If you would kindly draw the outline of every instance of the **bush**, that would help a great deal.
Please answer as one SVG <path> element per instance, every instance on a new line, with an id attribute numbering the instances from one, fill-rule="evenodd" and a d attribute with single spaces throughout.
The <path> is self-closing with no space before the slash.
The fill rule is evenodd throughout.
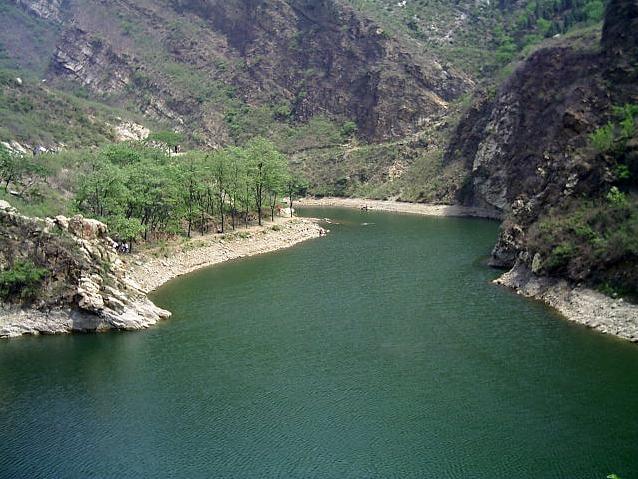
<path id="1" fill-rule="evenodd" d="M 552 250 L 544 266 L 549 272 L 556 272 L 567 266 L 576 252 L 575 246 L 566 242 L 560 244 Z"/>
<path id="2" fill-rule="evenodd" d="M 613 149 L 614 145 L 614 128 L 612 123 L 608 123 L 590 134 L 590 139 L 594 147 L 599 151 L 603 153 L 609 152 Z"/>
<path id="3" fill-rule="evenodd" d="M 619 187 L 613 186 L 610 190 L 606 196 L 607 200 L 613 205 L 618 206 L 622 206 L 627 204 L 628 200 L 626 194 L 619 190 Z"/>
<path id="4" fill-rule="evenodd" d="M 349 138 L 353 136 L 357 131 L 357 125 L 355 122 L 351 121 L 346 121 L 342 126 L 340 130 L 341 135 L 345 138 Z"/>
<path id="5" fill-rule="evenodd" d="M 617 188 L 612 188 L 607 197 L 587 202 L 575 202 L 562 208 L 553 210 L 540 219 L 530 230 L 528 247 L 532 255 L 539 253 L 542 258 L 546 258 L 542 265 L 543 274 L 563 276 L 573 281 L 582 281 L 596 287 L 617 291 L 631 298 L 638 296 L 638 204 Z"/>
<path id="6" fill-rule="evenodd" d="M 15 262 L 11 268 L 0 272 L 0 296 L 5 300 L 14 300 L 19 299 L 23 301 L 31 300 L 35 298 L 42 284 L 48 273 L 46 269 L 38 267 L 29 260 L 20 260 Z"/>

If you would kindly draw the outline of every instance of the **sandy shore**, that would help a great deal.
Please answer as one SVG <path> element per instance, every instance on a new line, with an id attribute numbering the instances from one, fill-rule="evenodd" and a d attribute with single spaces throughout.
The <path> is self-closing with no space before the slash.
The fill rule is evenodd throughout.
<path id="1" fill-rule="evenodd" d="M 579 323 L 603 333 L 613 335 L 634 342 L 638 342 L 638 305 L 612 298 L 594 290 L 582 287 L 574 287 L 564 280 L 535 276 L 526 266 L 518 265 L 493 282 L 513 289 L 519 294 L 542 301 L 555 309 L 568 320 Z"/>
<path id="2" fill-rule="evenodd" d="M 369 210 L 374 210 L 390 212 L 408 213 L 431 216 L 476 217 L 494 219 L 501 219 L 501 213 L 495 210 L 473 207 L 468 207 L 456 205 L 437 205 L 418 203 L 411 203 L 391 201 L 350 198 L 323 197 L 325 198 L 306 198 L 296 201 L 296 205 L 304 206 L 344 207 L 360 209 L 367 206 Z"/>
<path id="3" fill-rule="evenodd" d="M 229 260 L 273 251 L 290 247 L 302 241 L 318 237 L 326 231 L 311 219 L 303 218 L 277 218 L 274 225 L 269 222 L 260 227 L 256 226 L 246 229 L 238 228 L 235 232 L 230 231 L 223 235 L 218 234 L 199 237 L 160 249 L 149 250 L 129 256 L 126 260 L 129 278 L 145 292 L 150 292 L 170 280 L 201 268 L 214 265 Z"/>

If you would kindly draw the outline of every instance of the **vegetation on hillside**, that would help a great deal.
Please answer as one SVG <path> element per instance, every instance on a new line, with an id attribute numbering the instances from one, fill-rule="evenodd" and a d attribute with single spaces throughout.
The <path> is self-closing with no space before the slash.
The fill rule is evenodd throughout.
<path id="1" fill-rule="evenodd" d="M 593 198 L 577 198 L 560 208 L 553 209 L 532 228 L 530 238 L 530 250 L 539 254 L 542 261 L 540 270 L 546 274 L 567 277 L 573 280 L 593 283 L 606 293 L 638 297 L 638 105 L 625 105 L 613 109 L 614 119 L 596 130 L 590 136 L 592 146 L 607 165 L 614 179 L 608 190 Z"/>
<path id="2" fill-rule="evenodd" d="M 577 28 L 600 23 L 604 14 L 604 0 L 535 0 L 524 2 L 512 0 L 501 0 L 494 2 L 461 1 L 452 3 L 444 0 L 414 0 L 402 2 L 386 2 L 382 0 L 348 0 L 351 5 L 365 12 L 394 35 L 406 36 L 416 41 L 416 48 L 438 53 L 438 57 L 475 76 L 490 79 L 498 69 L 513 60 L 515 56 L 550 37 L 567 33 Z"/>
<path id="3" fill-rule="evenodd" d="M 138 115 L 72 94 L 48 86 L 46 82 L 37 81 L 21 70 L 0 69 L 0 141 L 8 142 L 12 141 L 33 146 L 42 145 L 48 148 L 63 146 L 69 148 L 98 145 L 113 141 L 115 137 L 113 128 L 125 119 L 139 119 Z"/>
<path id="4" fill-rule="evenodd" d="M 212 230 L 223 232 L 228 224 L 234 229 L 255 220 L 260 224 L 266 215 L 272 220 L 285 195 L 295 195 L 304 182 L 290 174 L 285 156 L 277 150 L 273 143 L 263 138 L 253 139 L 243 147 L 228 147 L 207 152 L 198 150 L 175 156 L 163 145 L 155 146 L 159 139 L 169 141 L 175 138 L 162 133 L 147 142 L 108 144 L 99 149 L 71 151 L 39 155 L 35 158 L 10 152 L 0 146 L 0 179 L 5 187 L 4 197 L 11 196 L 10 201 L 27 212 L 51 215 L 79 212 L 107 223 L 114 237 L 126 241 L 157 239 L 180 234 L 190 237 L 193 231 L 203 234 Z"/>

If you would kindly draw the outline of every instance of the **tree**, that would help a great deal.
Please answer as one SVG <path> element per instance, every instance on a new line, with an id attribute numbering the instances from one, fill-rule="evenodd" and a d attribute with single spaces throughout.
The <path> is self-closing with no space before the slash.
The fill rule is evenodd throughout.
<path id="1" fill-rule="evenodd" d="M 308 182 L 305 178 L 292 174 L 288 176 L 286 183 L 286 188 L 289 199 L 289 203 L 291 215 L 291 218 L 294 214 L 294 210 L 293 203 L 295 196 L 305 196 L 308 188 Z"/>
<path id="2" fill-rule="evenodd" d="M 5 192 L 8 192 L 9 186 L 12 182 L 19 191 L 18 193 L 21 197 L 40 180 L 46 177 L 47 171 L 45 167 L 33 157 L 14 152 L 7 149 L 0 145 L 0 177 L 4 185 Z"/>
<path id="3" fill-rule="evenodd" d="M 161 232 L 175 232 L 179 231 L 183 210 L 178 167 L 164 156 L 158 158 L 146 157 L 138 163 L 129 166 L 126 170 L 126 185 L 127 191 L 125 213 L 126 218 L 138 218 L 144 229 L 144 238 L 148 240 L 148 233 Z"/>
<path id="4" fill-rule="evenodd" d="M 187 237 L 191 237 L 192 226 L 195 216 L 198 212 L 196 207 L 198 206 L 197 199 L 199 195 L 199 191 L 204 174 L 200 158 L 195 153 L 191 153 L 179 163 L 179 179 L 182 196 L 186 211 L 187 231 Z"/>
<path id="5" fill-rule="evenodd" d="M 285 191 L 285 186 L 288 181 L 289 174 L 287 167 L 287 162 L 284 156 L 280 154 L 277 154 L 272 157 L 266 165 L 265 175 L 266 179 L 266 187 L 268 202 L 271 213 L 271 221 L 274 221 L 274 212 L 279 198 Z"/>
<path id="6" fill-rule="evenodd" d="M 220 215 L 221 231 L 223 234 L 225 225 L 224 218 L 224 209 L 228 193 L 228 186 L 231 167 L 231 158 L 227 149 L 223 149 L 215 152 L 208 157 L 212 174 L 215 196 Z"/>
<path id="7" fill-rule="evenodd" d="M 81 178 L 76 196 L 76 203 L 80 211 L 86 212 L 103 220 L 106 216 L 122 214 L 126 196 L 123 171 L 106 160 L 94 159 L 91 163 L 89 172 Z"/>
<path id="8" fill-rule="evenodd" d="M 166 147 L 169 154 L 173 152 L 177 153 L 179 145 L 184 141 L 184 136 L 179 133 L 171 131 L 161 131 L 150 134 L 147 139 L 148 141 L 160 143 Z"/>
<path id="9" fill-rule="evenodd" d="M 277 198 L 283 186 L 287 172 L 287 165 L 285 157 L 277 150 L 272 142 L 262 138 L 256 138 L 248 144 L 247 152 L 249 160 L 248 175 L 254 192 L 255 204 L 258 216 L 258 224 L 261 225 L 263 204 L 267 197 L 271 208 L 271 216 L 274 220 L 274 210 Z"/>
<path id="10" fill-rule="evenodd" d="M 111 236 L 128 243 L 132 245 L 135 240 L 144 232 L 144 227 L 138 218 L 127 218 L 122 215 L 117 215 L 109 218 L 107 224 L 111 233 Z"/>
<path id="11" fill-rule="evenodd" d="M 242 196 L 242 192 L 246 190 L 247 179 L 246 160 L 246 155 L 243 149 L 235 147 L 228 147 L 227 150 L 229 158 L 228 188 L 233 231 L 236 226 L 236 217 L 238 210 L 239 201 Z"/>

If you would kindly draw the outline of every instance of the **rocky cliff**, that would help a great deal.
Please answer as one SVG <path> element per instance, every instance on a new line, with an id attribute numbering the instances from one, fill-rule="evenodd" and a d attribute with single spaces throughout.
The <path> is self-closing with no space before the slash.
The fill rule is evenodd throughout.
<path id="1" fill-rule="evenodd" d="M 493 265 L 509 267 L 521 262 L 538 273 L 563 276 L 575 282 L 582 281 L 600 284 L 620 284 L 630 292 L 638 292 L 638 277 L 628 272 L 636 268 L 638 255 L 631 238 L 636 227 L 634 203 L 635 179 L 631 173 L 618 173 L 631 170 L 635 139 L 613 147 L 613 151 L 602 152 L 593 147 L 591 134 L 614 118 L 613 107 L 638 103 L 638 53 L 635 36 L 638 7 L 636 0 L 609 1 L 603 34 L 600 40 L 592 33 L 576 38 L 557 39 L 552 44 L 535 52 L 519 65 L 511 76 L 492 97 L 485 94 L 478 97 L 459 125 L 447 151 L 446 161 L 464 161 L 471 172 L 471 182 L 459 199 L 466 204 L 494 207 L 505 213 L 506 218 L 493 254 Z M 626 192 L 614 197 L 609 195 L 615 186 Z M 614 236 L 613 228 L 623 233 Z"/>
<path id="2" fill-rule="evenodd" d="M 357 122 L 362 137 L 375 141 L 399 137 L 418 130 L 422 123 L 445 112 L 448 102 L 471 90 L 472 80 L 431 54 L 414 52 L 389 35 L 376 24 L 338 0 L 276 0 L 265 2 L 250 0 L 183 0 L 166 5 L 158 1 L 140 3 L 126 0 L 55 2 L 15 0 L 19 5 L 60 29 L 54 53 L 50 60 L 49 80 L 59 85 L 80 84 L 95 94 L 119 103 L 134 102 L 143 113 L 196 129 L 212 143 L 224 142 L 228 134 L 225 116 L 239 105 L 250 107 L 265 105 L 281 106 L 296 121 L 305 121 L 318 114 Z"/>
<path id="3" fill-rule="evenodd" d="M 146 328 L 171 314 L 155 306 L 131 280 L 127 278 L 103 223 L 78 216 L 69 219 L 62 216 L 44 219 L 29 218 L 20 214 L 6 202 L 0 202 L 0 268 L 3 272 L 1 290 L 11 288 L 10 303 L 5 303 L 0 310 L 0 337 L 10 337 L 25 334 L 58 334 L 78 331 L 87 332 L 110 330 L 133 330 Z M 38 274 L 23 274 L 6 275 L 26 260 Z"/>

